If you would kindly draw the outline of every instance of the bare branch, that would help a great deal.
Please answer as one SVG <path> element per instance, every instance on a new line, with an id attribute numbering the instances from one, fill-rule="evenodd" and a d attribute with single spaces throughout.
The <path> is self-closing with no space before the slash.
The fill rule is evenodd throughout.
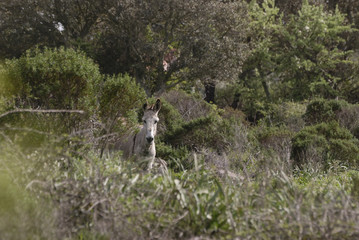
<path id="1" fill-rule="evenodd" d="M 8 115 L 15 113 L 72 113 L 83 114 L 86 112 L 82 110 L 59 110 L 51 109 L 45 110 L 27 109 L 16 109 L 18 110 L 14 110 L 6 112 L 0 115 L 0 119 Z"/>

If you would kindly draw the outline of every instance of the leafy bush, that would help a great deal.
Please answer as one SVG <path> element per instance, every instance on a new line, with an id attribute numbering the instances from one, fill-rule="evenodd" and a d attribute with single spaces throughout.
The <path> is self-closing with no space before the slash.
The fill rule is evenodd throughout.
<path id="1" fill-rule="evenodd" d="M 27 147 L 36 146 L 47 139 L 52 134 L 71 134 L 76 135 L 78 131 L 88 127 L 88 121 L 90 114 L 94 112 L 96 103 L 96 93 L 102 79 L 98 66 L 89 58 L 81 52 L 71 49 L 62 48 L 49 49 L 47 48 L 41 50 L 37 48 L 27 51 L 23 56 L 18 59 L 7 60 L 0 70 L 2 79 L 0 85 L 1 99 L 4 99 L 2 108 L 5 112 L 14 108 L 55 109 L 68 110 L 75 109 L 84 110 L 86 114 L 56 113 L 49 114 L 39 113 L 20 113 L 12 114 L 0 119 L 2 127 L 6 122 L 8 129 L 6 133 L 14 142 Z"/>
<path id="2" fill-rule="evenodd" d="M 349 105 L 346 101 L 340 100 L 342 101 L 334 100 L 317 99 L 309 103 L 307 107 L 306 111 L 304 115 L 304 118 L 308 124 L 316 124 L 322 122 L 329 122 L 335 120 L 337 120 L 337 114 Z"/>
<path id="3" fill-rule="evenodd" d="M 290 152 L 291 144 L 291 139 L 293 135 L 293 133 L 289 130 L 283 127 L 271 127 L 267 128 L 259 127 L 256 131 L 256 137 L 260 144 L 260 146 L 271 153 L 275 153 L 283 160 L 289 161 Z"/>
<path id="4" fill-rule="evenodd" d="M 238 108 L 239 102 L 239 98 L 237 103 L 235 97 L 239 87 L 235 84 L 227 84 L 223 86 L 216 86 L 215 97 L 215 101 L 218 106 L 222 108 L 224 108 L 227 106 L 231 106 L 234 108 Z"/>
<path id="5" fill-rule="evenodd" d="M 348 129 L 355 137 L 359 139 L 359 105 L 350 104 L 343 100 L 330 100 L 318 99 L 313 101 L 308 104 L 306 112 L 303 116 L 308 125 L 323 122 L 337 121 L 341 127 Z"/>
<path id="6" fill-rule="evenodd" d="M 189 161 L 190 152 L 185 145 L 183 148 L 182 146 L 176 147 L 166 144 L 160 141 L 159 140 L 156 144 L 156 157 L 158 157 L 166 160 L 168 167 L 174 171 L 182 171 L 186 169 L 189 169 L 193 168 L 193 161 Z"/>
<path id="7" fill-rule="evenodd" d="M 27 107 L 40 108 L 73 109 L 83 109 L 87 110 L 90 104 L 95 99 L 94 91 L 99 85 L 101 78 L 98 66 L 81 52 L 71 49 L 62 48 L 49 49 L 45 47 L 44 51 L 37 48 L 27 51 L 21 58 L 6 61 L 5 68 L 11 81 L 13 91 L 18 98 L 18 103 Z"/>
<path id="8" fill-rule="evenodd" d="M 103 127 L 102 127 L 106 134 L 114 133 L 115 132 L 120 133 L 132 128 L 134 124 L 137 124 L 137 111 L 139 107 L 144 101 L 146 97 L 144 90 L 138 85 L 136 83 L 134 79 L 127 75 L 120 75 L 116 76 L 107 76 L 100 91 L 98 101 L 99 99 L 99 114 Z"/>
<path id="9" fill-rule="evenodd" d="M 297 132 L 298 131 L 303 127 L 304 127 L 305 123 L 302 116 L 304 114 L 305 110 L 305 105 L 300 103 L 290 102 L 282 102 L 284 103 L 272 104 L 270 105 L 270 109 L 268 110 L 269 114 L 267 116 L 264 121 L 265 121 L 270 125 L 268 126 L 283 127 L 288 128 L 289 130 Z"/>
<path id="10" fill-rule="evenodd" d="M 347 129 L 341 128 L 337 122 L 330 122 L 328 123 L 322 123 L 315 125 L 306 127 L 297 133 L 292 140 L 292 157 L 298 165 L 301 165 L 312 161 L 322 163 L 326 168 L 331 161 L 339 161 L 343 164 L 357 166 L 359 162 L 359 140 L 354 138 L 352 134 Z"/>
<path id="11" fill-rule="evenodd" d="M 162 96 L 162 97 L 177 110 L 181 117 L 184 121 L 190 121 L 194 119 L 207 116 L 212 112 L 213 112 L 213 105 L 211 105 L 199 98 L 193 95 L 188 94 L 183 91 L 179 90 L 173 90 L 166 93 Z"/>
<path id="12" fill-rule="evenodd" d="M 171 91 L 170 94 L 163 95 L 164 101 L 160 113 L 160 119 L 164 119 L 164 123 L 160 120 L 159 132 L 161 141 L 174 147 L 186 146 L 189 149 L 213 148 L 219 151 L 223 150 L 229 145 L 231 136 L 233 138 L 233 131 L 230 130 L 233 125 L 239 123 L 229 116 L 225 118 L 222 117 L 222 111 L 200 99 L 198 99 L 183 92 L 177 92 Z"/>

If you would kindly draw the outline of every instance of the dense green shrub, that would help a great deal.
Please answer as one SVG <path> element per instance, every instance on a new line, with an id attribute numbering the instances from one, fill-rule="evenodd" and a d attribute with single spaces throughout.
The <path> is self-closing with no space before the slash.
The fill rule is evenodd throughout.
<path id="1" fill-rule="evenodd" d="M 144 91 L 136 82 L 133 78 L 128 75 L 115 75 L 113 76 L 106 76 L 105 80 L 101 87 L 100 91 L 98 93 L 98 110 L 100 125 L 97 129 L 97 133 L 100 139 L 98 143 L 101 151 L 101 156 L 107 148 L 112 149 L 115 143 L 135 129 L 138 122 L 138 118 L 140 114 L 138 114 L 140 107 L 145 101 L 146 96 Z"/>
<path id="2" fill-rule="evenodd" d="M 14 86 L 12 83 L 12 79 L 11 79 L 7 70 L 3 64 L 0 64 L 0 112 L 5 112 L 14 108 L 15 102 L 13 97 L 12 96 L 16 90 L 15 91 Z"/>
<path id="3" fill-rule="evenodd" d="M 45 47 L 44 51 L 37 48 L 27 51 L 21 58 L 6 61 L 4 68 L 7 70 L 7 77 L 11 80 L 11 84 L 8 88 L 12 89 L 13 93 L 17 98 L 18 107 L 48 108 L 63 109 L 83 109 L 87 110 L 95 98 L 94 91 L 99 85 L 101 78 L 98 66 L 89 58 L 84 53 L 71 49 L 62 48 L 49 49 Z"/>
<path id="4" fill-rule="evenodd" d="M 189 149 L 200 149 L 204 147 L 208 148 L 212 148 L 220 151 L 225 149 L 231 141 L 230 138 L 233 138 L 233 133 L 232 128 L 233 124 L 239 124 L 240 120 L 237 121 L 229 116 L 222 117 L 223 113 L 222 111 L 200 99 L 199 99 L 180 91 L 171 91 L 171 92 L 163 96 L 163 102 L 160 114 L 160 124 L 159 129 L 161 141 L 174 147 L 186 146 Z"/>
<path id="5" fill-rule="evenodd" d="M 338 161 L 344 164 L 355 166 L 357 166 L 359 162 L 359 140 L 353 137 L 353 136 L 347 129 L 341 128 L 337 122 L 333 121 L 328 123 L 322 123 L 315 125 L 306 127 L 297 133 L 292 140 L 292 157 L 298 165 L 310 162 L 315 162 L 327 166 L 332 161 Z"/>
<path id="6" fill-rule="evenodd" d="M 292 102 L 284 102 L 282 103 L 277 103 L 267 104 L 265 113 L 265 117 L 261 120 L 259 125 L 265 125 L 269 127 L 274 127 L 285 128 L 291 131 L 298 132 L 305 124 L 304 120 L 302 116 L 304 114 L 306 107 L 304 104 Z"/>
<path id="7" fill-rule="evenodd" d="M 215 116 L 209 116 L 205 117 L 198 118 L 188 122 L 183 122 L 171 130 L 166 132 L 163 137 L 165 142 L 175 146 L 185 145 L 189 147 L 194 148 L 192 147 L 198 148 L 206 146 L 211 147 L 221 147 L 213 143 L 216 139 L 216 130 L 214 125 L 217 120 Z"/>
<path id="8" fill-rule="evenodd" d="M 116 76 L 107 76 L 103 84 L 99 94 L 99 114 L 101 118 L 102 122 L 106 124 L 106 128 L 108 132 L 112 132 L 114 127 L 121 125 L 121 117 L 123 122 L 125 117 L 128 124 L 137 123 L 137 114 L 135 111 L 139 106 L 145 102 L 146 95 L 143 89 L 138 85 L 134 79 L 127 75 L 120 75 Z M 128 129 L 131 126 L 127 126 Z"/>
<path id="9" fill-rule="evenodd" d="M 222 108 L 226 107 L 227 106 L 231 106 L 234 108 L 240 107 L 239 106 L 239 99 L 237 99 L 237 103 L 235 98 L 235 96 L 238 90 L 238 86 L 235 84 L 227 84 L 223 86 L 216 86 L 215 97 L 215 101 L 218 106 Z"/>
<path id="10" fill-rule="evenodd" d="M 172 104 L 165 99 L 162 99 L 161 104 L 161 109 L 159 113 L 159 117 L 160 119 L 158 127 L 158 134 L 161 135 L 168 131 L 172 130 L 183 121 L 184 121 L 181 114 L 180 113 Z"/>
<path id="11" fill-rule="evenodd" d="M 166 159 L 167 164 L 168 168 L 169 168 L 176 172 L 181 171 L 188 169 L 192 169 L 193 167 L 193 161 L 191 161 L 190 156 L 190 152 L 187 148 L 186 146 L 173 147 L 173 146 L 157 140 L 156 145 L 156 157 L 163 159 Z"/>
<path id="12" fill-rule="evenodd" d="M 183 91 L 179 90 L 173 90 L 164 94 L 162 97 L 178 111 L 184 121 L 190 121 L 197 118 L 208 116 L 213 110 L 213 105 L 209 104 L 205 101 L 203 101 L 200 97 L 193 94 L 189 94 Z"/>
<path id="13" fill-rule="evenodd" d="M 359 139 L 359 105 L 354 104 L 350 104 L 343 100 L 332 100 L 316 99 L 318 100 L 311 101 L 308 105 L 305 113 L 303 117 L 308 125 L 324 122 L 337 121 L 341 127 L 348 129 L 355 137 Z"/>
<path id="14" fill-rule="evenodd" d="M 258 127 L 260 128 L 255 131 L 257 131 L 256 136 L 257 139 L 261 145 L 267 148 L 276 149 L 276 146 L 287 145 L 289 144 L 288 138 L 290 140 L 293 134 L 289 129 L 277 127 L 272 127 L 266 128 Z"/>
<path id="15" fill-rule="evenodd" d="M 23 56 L 18 59 L 7 60 L 1 68 L 1 74 L 0 92 L 3 103 L 1 108 L 5 111 L 11 110 L 15 108 L 38 109 L 84 110 L 86 114 L 68 113 L 53 113 L 49 114 L 39 113 L 20 113 L 12 114 L 0 119 L 0 123 L 3 127 L 6 123 L 8 127 L 5 134 L 15 142 L 27 147 L 36 146 L 47 139 L 50 135 L 73 134 L 78 131 L 89 127 L 88 121 L 90 114 L 94 113 L 97 99 L 96 91 L 98 91 L 102 76 L 97 65 L 83 53 L 72 49 L 62 48 L 50 49 L 46 48 L 42 50 L 38 48 L 28 50 Z"/>
<path id="16" fill-rule="evenodd" d="M 340 100 L 334 100 L 316 99 L 318 100 L 311 101 L 308 105 L 305 114 L 304 113 L 304 118 L 308 125 L 309 124 L 316 124 L 322 122 L 329 122 L 335 120 L 337 120 L 337 114 L 349 105 L 346 101 Z"/>

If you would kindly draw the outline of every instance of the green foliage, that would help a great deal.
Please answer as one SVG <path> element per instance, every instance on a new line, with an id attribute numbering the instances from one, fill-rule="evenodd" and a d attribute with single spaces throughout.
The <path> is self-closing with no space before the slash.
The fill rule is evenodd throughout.
<path id="1" fill-rule="evenodd" d="M 81 109 L 88 110 L 90 106 L 94 104 L 95 97 L 95 89 L 98 88 L 101 78 L 98 66 L 92 60 L 88 58 L 82 53 L 74 50 L 62 48 L 53 49 L 45 48 L 43 51 L 37 48 L 27 51 L 21 58 L 6 61 L 4 68 L 6 69 L 8 78 L 11 79 L 11 87 L 18 100 L 16 101 L 22 105 L 17 107 L 34 107 L 62 109 Z"/>
<path id="2" fill-rule="evenodd" d="M 137 85 L 134 79 L 127 75 L 120 75 L 116 76 L 107 76 L 101 88 L 98 101 L 99 101 L 99 114 L 102 120 L 106 125 L 105 127 L 109 133 L 113 132 L 118 127 L 122 125 L 125 118 L 127 119 L 127 123 L 126 129 L 130 128 L 131 124 L 137 123 L 137 114 L 135 111 L 144 101 L 146 95 L 143 89 Z"/>
<path id="3" fill-rule="evenodd" d="M 316 6 L 304 1 L 297 15 L 291 15 L 287 21 L 281 21 L 282 17 L 279 13 L 279 9 L 275 7 L 274 1 L 264 1 L 261 7 L 256 2 L 251 2 L 250 14 L 253 33 L 252 53 L 244 64 L 244 70 L 239 83 L 246 88 L 258 90 L 254 93 L 259 99 L 276 101 L 281 99 L 296 100 L 302 100 L 312 97 L 334 98 L 343 94 L 347 85 L 357 81 L 347 77 L 354 74 L 354 70 L 351 66 L 352 62 L 346 59 L 350 51 L 342 50 L 341 44 L 346 43 L 342 34 L 354 31 L 345 21 L 345 16 L 337 10 L 332 13 L 325 12 L 322 5 Z"/>
<path id="4" fill-rule="evenodd" d="M 274 126 L 288 128 L 289 130 L 297 132 L 303 127 L 305 123 L 303 117 L 302 117 L 305 112 L 306 108 L 304 104 L 293 102 L 282 102 L 284 103 L 272 104 L 270 106 L 269 113 L 265 119 L 262 119 L 270 126 Z"/>
<path id="5" fill-rule="evenodd" d="M 359 139 L 358 137 L 359 131 L 358 133 L 359 127 L 359 106 L 354 104 L 350 104 L 343 100 L 330 100 L 319 99 L 312 101 L 308 104 L 306 112 L 303 116 L 305 120 L 308 125 L 315 124 L 323 122 L 337 121 L 341 127 L 348 129 L 355 137 Z"/>
<path id="6" fill-rule="evenodd" d="M 359 194 L 359 175 L 355 170 L 359 164 L 359 108 L 357 104 L 358 76 L 356 53 L 351 54 L 347 40 L 354 31 L 338 10 L 329 13 L 321 2 L 313 5 L 305 1 L 296 13 L 277 8 L 285 1 L 264 0 L 258 5 L 254 0 L 248 6 L 242 1 L 107 1 L 102 4 L 96 1 L 65 9 L 65 1 L 57 1 L 58 12 L 50 12 L 54 5 L 42 0 L 15 11 L 18 2 L 6 1 L 0 4 L 0 13 L 5 13 L 1 27 L 15 16 L 8 8 L 14 6 L 14 12 L 41 12 L 42 20 L 64 26 L 63 30 L 53 29 L 56 33 L 37 38 L 40 44 L 53 41 L 77 46 L 88 52 L 101 64 L 101 69 L 82 52 L 63 47 L 28 50 L 20 59 L 7 60 L 0 63 L 0 113 L 19 108 L 49 108 L 86 110 L 88 114 L 83 117 L 67 114 L 41 114 L 27 113 L 11 114 L 0 119 L 0 239 L 7 239 L 195 239 L 355 239 L 358 235 L 359 208 L 357 203 Z M 162 100 L 156 140 L 156 164 L 151 172 L 143 171 L 143 162 L 123 158 L 120 153 L 102 154 L 106 146 L 123 138 L 137 125 L 140 116 L 139 107 L 154 91 Z M 230 85 L 218 83 L 216 105 L 204 102 L 199 92 L 188 94 L 178 88 L 193 89 L 196 81 L 230 81 Z M 17 37 L 12 33 L 33 31 L 24 37 L 24 41 L 46 29 L 47 24 L 35 24 L 37 19 L 25 15 L 22 20 L 33 20 L 12 32 L 11 26 L 6 26 L 0 42 Z M 22 52 L 34 43 L 28 42 L 14 52 Z M 0 52 L 11 54 L 9 47 L 0 44 Z M 165 159 L 169 171 L 163 166 L 157 169 L 160 159 Z M 65 38 L 43 41 L 49 35 Z M 163 60 L 170 62 L 170 66 L 164 70 Z M 165 91 L 177 84 L 177 90 Z M 102 75 L 102 71 L 116 75 Z M 231 81 L 239 75 L 238 82 Z"/>
<path id="7" fill-rule="evenodd" d="M 183 121 L 180 113 L 172 104 L 165 100 L 161 100 L 161 109 L 159 113 L 160 119 L 161 119 L 159 123 L 159 130 L 158 128 L 159 134 L 161 134 L 165 132 L 165 131 L 174 129 L 175 127 Z"/>
<path id="8" fill-rule="evenodd" d="M 199 237 L 204 238 L 243 238 L 266 239 L 329 238 L 352 239 L 358 232 L 356 224 L 359 211 L 356 202 L 357 190 L 357 172 L 345 172 L 311 173 L 299 172 L 292 174 L 281 171 L 276 164 L 269 165 L 267 171 L 255 176 L 247 176 L 244 171 L 240 171 L 241 179 L 219 178 L 215 171 L 205 170 L 205 163 L 201 160 L 197 160 L 194 169 L 176 173 L 169 171 L 159 174 L 143 172 L 137 163 L 126 161 L 119 162 L 117 157 L 101 159 L 90 151 L 77 150 L 77 156 L 72 155 L 74 151 L 50 151 L 39 148 L 36 153 L 24 155 L 11 147 L 4 145 L 7 141 L 1 143 L 4 150 L 0 155 L 0 161 L 10 167 L 22 162 L 26 165 L 6 180 L 0 176 L 1 199 L 8 203 L 6 210 L 17 209 L 22 222 L 13 228 L 2 228 L 0 236 L 10 238 L 25 239 L 29 237 L 56 238 L 61 231 L 60 238 L 91 239 L 141 239 L 146 238 L 171 239 Z M 27 185 L 26 192 L 30 193 L 38 199 L 48 199 L 53 202 L 52 207 L 53 214 L 44 219 L 45 206 L 32 208 L 32 218 L 26 218 L 26 207 L 16 189 L 11 187 L 15 180 L 21 187 Z M 0 214 L 0 227 L 7 227 L 13 218 L 15 223 L 20 223 L 15 216 L 8 217 Z M 57 163 L 67 160 L 66 168 Z M 328 230 L 327 225 L 338 226 L 333 230 Z M 5 155 L 14 157 L 11 162 Z M 37 180 L 28 184 L 33 179 Z"/>
<path id="9" fill-rule="evenodd" d="M 283 77 L 283 81 L 285 87 L 279 87 L 286 95 L 290 90 L 290 96 L 295 99 L 302 100 L 309 97 L 314 96 L 329 98 L 340 95 L 340 85 L 347 80 L 341 75 L 340 66 L 350 64 L 346 57 L 350 51 L 344 51 L 339 48 L 340 44 L 346 41 L 342 37 L 342 33 L 353 31 L 350 26 L 345 24 L 345 16 L 337 10 L 332 13 L 326 13 L 321 6 L 310 5 L 308 1 L 304 1 L 302 7 L 297 16 L 293 16 L 285 27 L 277 30 L 275 38 L 275 45 L 277 49 L 284 49 L 275 57 L 278 64 L 278 71 Z"/>
<path id="10" fill-rule="evenodd" d="M 349 105 L 348 103 L 342 100 L 341 101 L 337 100 L 332 100 L 318 99 L 310 102 L 307 107 L 306 111 L 304 115 L 304 119 L 306 120 L 307 124 L 316 124 L 322 122 L 328 122 L 339 119 L 338 118 L 338 113 L 340 112 Z"/>
<path id="11" fill-rule="evenodd" d="M 292 132 L 287 129 L 278 127 L 271 127 L 269 128 L 265 128 L 260 130 L 256 130 L 259 132 L 256 135 L 257 140 L 263 145 L 266 146 L 270 146 L 282 143 L 283 141 L 283 139 L 290 138 L 291 138 L 292 134 Z"/>
<path id="12" fill-rule="evenodd" d="M 340 125 L 346 128 L 358 139 L 359 139 L 359 105 L 357 104 L 350 104 L 350 105 L 342 109 L 337 115 L 338 123 L 339 121 Z"/>
<path id="13" fill-rule="evenodd" d="M 172 91 L 171 94 L 165 96 L 169 101 L 163 100 L 162 107 L 160 113 L 160 120 L 161 118 L 159 129 L 161 141 L 175 147 L 185 146 L 189 149 L 200 149 L 204 147 L 211 148 L 218 150 L 224 150 L 229 144 L 233 135 L 232 126 L 239 123 L 229 117 L 226 119 L 221 116 L 222 112 L 204 101 L 184 93 Z"/>
<path id="14" fill-rule="evenodd" d="M 0 112 L 4 112 L 13 108 L 15 103 L 13 96 L 14 93 L 16 93 L 16 90 L 12 82 L 14 78 L 11 78 L 8 73 L 8 72 L 3 64 L 0 64 Z"/>
<path id="15" fill-rule="evenodd" d="M 160 141 L 159 141 L 157 142 L 156 143 L 156 157 L 163 158 L 161 159 L 166 159 L 166 163 L 168 164 L 168 167 L 174 171 L 182 171 L 186 169 L 192 169 L 193 167 L 193 162 L 189 161 L 190 151 L 188 150 L 186 146 L 173 147 L 172 145 L 166 144 Z"/>
<path id="16" fill-rule="evenodd" d="M 0 98 L 2 103 L 0 108 L 4 111 L 12 110 L 15 108 L 55 109 L 68 110 L 75 109 L 84 110 L 86 114 L 58 113 L 45 114 L 43 113 L 21 113 L 11 114 L 1 119 L 0 120 L 2 127 L 6 124 L 7 128 L 6 133 L 14 142 L 26 147 L 37 146 L 42 142 L 47 140 L 49 136 L 59 134 L 59 135 L 72 133 L 86 127 L 88 118 L 95 110 L 97 93 L 102 77 L 96 64 L 83 53 L 72 49 L 62 48 L 52 49 L 46 48 L 42 50 L 38 48 L 27 51 L 23 56 L 18 59 L 7 60 L 1 68 Z"/>
<path id="17" fill-rule="evenodd" d="M 345 165 L 357 166 L 359 162 L 359 141 L 353 137 L 353 136 L 347 129 L 341 128 L 337 122 L 330 122 L 328 123 L 322 123 L 304 128 L 295 135 L 292 140 L 292 157 L 298 165 L 305 164 L 309 162 L 315 162 L 321 164 L 326 168 L 331 161 L 338 161 Z"/>
<path id="18" fill-rule="evenodd" d="M 196 136 L 198 135 L 193 132 L 201 128 L 205 128 L 205 126 L 212 124 L 214 120 L 213 116 L 208 116 L 210 117 L 204 117 L 198 118 L 188 122 L 183 122 L 174 128 L 170 131 L 167 131 L 164 135 L 164 141 L 173 144 L 173 145 L 184 144 L 183 141 L 186 138 L 191 134 L 192 134 Z M 204 144 L 203 139 L 197 139 L 189 138 L 189 141 L 197 142 L 197 140 L 199 144 Z M 203 137 L 206 138 L 205 134 L 199 134 L 198 136 L 199 138 Z M 191 145 L 187 143 L 186 145 Z"/>

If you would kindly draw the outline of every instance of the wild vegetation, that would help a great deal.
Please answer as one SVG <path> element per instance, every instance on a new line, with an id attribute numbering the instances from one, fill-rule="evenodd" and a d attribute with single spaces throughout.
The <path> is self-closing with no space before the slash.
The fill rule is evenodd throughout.
<path id="1" fill-rule="evenodd" d="M 0 4 L 0 188 L 0 239 L 355 239 L 359 237 L 359 97 L 358 44 L 359 4 L 344 0 L 315 1 L 305 0 L 220 1 L 216 0 L 182 1 L 178 0 L 134 1 L 93 0 L 87 1 L 3 0 Z M 146 171 L 143 162 L 124 158 L 122 151 L 112 151 L 111 147 L 132 132 L 136 132 L 143 114 L 142 105 L 147 101 L 152 105 L 158 97 L 162 101 L 156 140 L 156 157 L 167 163 L 167 169 Z"/>

